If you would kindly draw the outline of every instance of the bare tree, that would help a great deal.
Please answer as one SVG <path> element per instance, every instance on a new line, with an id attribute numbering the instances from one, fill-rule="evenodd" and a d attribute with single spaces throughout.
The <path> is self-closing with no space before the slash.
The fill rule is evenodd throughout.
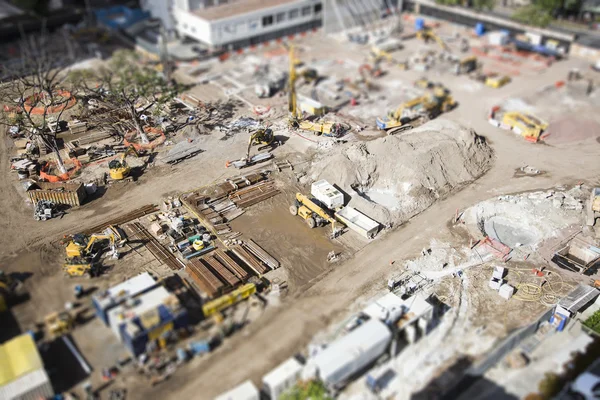
<path id="1" fill-rule="evenodd" d="M 179 89 L 178 85 L 168 81 L 156 70 L 143 64 L 138 54 L 127 50 L 120 50 L 115 52 L 108 65 L 95 71 L 85 70 L 71 72 L 71 80 L 77 88 L 79 94 L 100 99 L 108 111 L 123 112 L 129 116 L 128 120 L 138 134 L 142 143 L 148 143 L 149 140 L 143 128 L 143 115 L 153 108 L 158 109 L 164 104 L 173 99 Z"/>
<path id="2" fill-rule="evenodd" d="M 55 118 L 57 123 L 61 120 L 64 111 L 69 108 L 71 99 L 64 93 L 69 93 L 64 80 L 64 66 L 61 60 L 59 52 L 51 48 L 49 37 L 43 33 L 41 35 L 25 37 L 21 42 L 21 59 L 9 66 L 2 64 L 0 72 L 0 99 L 4 106 L 0 115 L 0 124 L 7 126 L 18 126 L 29 139 L 47 147 L 54 153 L 60 173 L 66 172 L 56 139 L 57 130 L 50 127 L 50 117 Z"/>

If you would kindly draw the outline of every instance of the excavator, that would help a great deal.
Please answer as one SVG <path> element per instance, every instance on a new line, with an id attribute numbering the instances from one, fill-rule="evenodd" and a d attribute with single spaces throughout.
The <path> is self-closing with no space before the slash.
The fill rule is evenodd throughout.
<path id="1" fill-rule="evenodd" d="M 289 122 L 290 126 L 294 128 L 298 128 L 303 130 L 310 131 L 317 135 L 336 137 L 343 135 L 347 128 L 344 124 L 321 121 L 310 121 L 303 118 L 302 113 L 297 104 L 297 98 L 295 86 L 297 78 L 297 73 L 295 63 L 294 48 L 290 44 L 289 49 L 290 71 L 289 70 L 288 108 L 290 113 Z"/>
<path id="2" fill-rule="evenodd" d="M 130 145 L 127 149 L 121 156 L 119 159 L 115 159 L 109 162 L 109 174 L 111 179 L 117 181 L 123 180 L 129 177 L 131 170 L 125 159 L 130 153 L 135 155 L 137 158 L 140 155 L 137 151 L 133 145 Z"/>
<path id="3" fill-rule="evenodd" d="M 292 215 L 297 215 L 304 219 L 307 224 L 311 229 L 317 227 L 323 226 L 327 223 L 331 223 L 332 227 L 332 234 L 334 237 L 338 235 L 344 227 L 336 229 L 338 224 L 341 224 L 332 217 L 318 204 L 307 196 L 300 193 L 296 193 L 294 204 L 290 206 L 289 210 Z"/>
<path id="4" fill-rule="evenodd" d="M 389 135 L 395 134 L 410 129 L 427 121 L 427 120 L 435 118 L 442 113 L 446 112 L 456 106 L 456 103 L 450 94 L 448 90 L 441 86 L 434 86 L 431 92 L 423 96 L 411 100 L 402 104 L 395 110 L 389 113 L 385 117 L 376 119 L 377 128 L 381 130 L 386 130 Z"/>
<path id="5" fill-rule="evenodd" d="M 274 139 L 274 134 L 270 128 L 260 127 L 253 131 L 252 131 L 249 139 L 246 158 L 248 159 L 250 155 L 250 150 L 253 145 L 262 145 L 257 150 L 261 150 L 269 146 L 273 143 Z"/>
<path id="6" fill-rule="evenodd" d="M 62 269 L 70 276 L 75 277 L 81 276 L 88 274 L 93 277 L 98 273 L 95 261 L 102 251 L 110 246 L 113 258 L 118 258 L 118 253 L 117 248 L 122 246 L 126 241 L 124 233 L 115 226 L 109 226 L 100 234 L 94 234 L 90 235 L 78 234 L 73 235 L 66 247 L 66 259 Z"/>
<path id="7" fill-rule="evenodd" d="M 433 40 L 433 41 L 437 42 L 440 47 L 446 52 L 450 52 L 449 48 L 443 40 L 430 28 L 427 27 L 423 29 L 418 31 L 417 32 L 416 37 L 421 40 L 422 40 L 427 43 L 428 42 Z"/>

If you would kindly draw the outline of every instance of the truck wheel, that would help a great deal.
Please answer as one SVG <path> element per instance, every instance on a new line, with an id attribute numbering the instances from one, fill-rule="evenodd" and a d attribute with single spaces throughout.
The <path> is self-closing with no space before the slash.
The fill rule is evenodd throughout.
<path id="1" fill-rule="evenodd" d="M 289 208 L 290 213 L 295 216 L 296 215 L 298 214 L 298 207 L 294 205 L 291 205 Z"/>
<path id="2" fill-rule="evenodd" d="M 315 227 L 316 225 L 316 224 L 315 220 L 311 217 L 307 218 L 306 221 L 307 224 L 311 229 Z"/>

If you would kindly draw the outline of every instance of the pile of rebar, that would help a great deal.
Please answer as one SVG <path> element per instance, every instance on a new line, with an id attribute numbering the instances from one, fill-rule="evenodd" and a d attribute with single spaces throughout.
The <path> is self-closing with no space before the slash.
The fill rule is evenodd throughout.
<path id="1" fill-rule="evenodd" d="M 151 204 L 139 208 L 130 212 L 121 215 L 115 218 L 104 222 L 93 227 L 87 229 L 81 232 L 81 233 L 89 235 L 95 233 L 100 233 L 108 227 L 112 225 L 120 225 L 139 218 L 157 211 L 160 209 L 155 205 Z"/>
<path id="2" fill-rule="evenodd" d="M 234 192 L 229 195 L 229 197 L 235 204 L 237 207 L 244 208 L 251 206 L 274 196 L 281 192 L 275 187 L 274 181 L 268 180 Z"/>
<path id="3" fill-rule="evenodd" d="M 124 228 L 130 239 L 137 239 L 142 240 L 145 246 L 158 261 L 168 266 L 172 270 L 176 271 L 182 269 L 182 264 L 176 257 L 176 256 L 167 249 L 153 236 L 152 236 L 142 224 L 138 222 L 126 225 Z"/>

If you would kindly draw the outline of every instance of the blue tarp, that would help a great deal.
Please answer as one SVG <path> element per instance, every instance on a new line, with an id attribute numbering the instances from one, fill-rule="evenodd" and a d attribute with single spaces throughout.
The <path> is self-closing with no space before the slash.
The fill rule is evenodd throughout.
<path id="1" fill-rule="evenodd" d="M 95 16 L 98 22 L 99 23 L 111 29 L 126 29 L 143 20 L 150 18 L 150 13 L 137 8 L 133 9 L 125 6 L 113 6 L 115 7 L 106 8 L 95 11 Z"/>

